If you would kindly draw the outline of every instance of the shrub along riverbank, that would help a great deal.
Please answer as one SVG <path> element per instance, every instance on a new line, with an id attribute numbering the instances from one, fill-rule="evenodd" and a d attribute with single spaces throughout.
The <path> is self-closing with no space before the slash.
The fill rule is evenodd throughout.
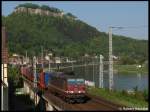
<path id="1" fill-rule="evenodd" d="M 143 108 L 148 107 L 148 91 L 146 90 L 142 92 L 140 90 L 139 92 L 137 88 L 133 89 L 135 90 L 134 93 L 136 94 L 128 94 L 128 92 L 124 90 L 122 91 L 109 91 L 108 89 L 96 88 L 92 87 L 88 87 L 87 89 L 88 93 L 93 95 L 102 97 L 110 101 L 115 102 L 119 104 L 126 105 L 128 107 L 134 107 Z"/>

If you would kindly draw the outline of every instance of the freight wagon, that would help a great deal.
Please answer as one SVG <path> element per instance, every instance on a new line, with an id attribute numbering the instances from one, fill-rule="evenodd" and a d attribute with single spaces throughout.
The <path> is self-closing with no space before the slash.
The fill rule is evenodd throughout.
<path id="1" fill-rule="evenodd" d="M 47 89 L 48 83 L 49 79 L 50 80 L 52 73 L 50 72 L 45 72 L 41 71 L 43 72 L 39 73 L 39 79 L 38 77 L 39 81 L 38 79 L 39 88 L 42 89 Z"/>
<path id="2" fill-rule="evenodd" d="M 50 77 L 52 73 L 50 72 L 43 72 L 42 68 L 41 70 L 40 68 L 39 72 L 37 71 L 39 73 L 36 73 L 37 80 L 37 84 L 39 88 L 43 90 L 43 89 L 47 89 L 48 82 Z M 29 67 L 30 66 L 26 67 L 28 66 L 22 66 L 21 69 L 21 73 L 24 77 L 33 82 L 34 81 L 34 77 L 33 70 L 31 66 Z"/>
<path id="3" fill-rule="evenodd" d="M 57 96 L 58 96 L 67 102 L 70 103 L 79 102 L 77 103 L 85 102 L 85 92 L 86 92 L 85 88 L 84 79 L 80 78 L 81 79 L 75 78 L 74 74 L 72 77 L 72 75 L 68 75 L 64 73 L 54 73 L 56 74 L 52 74 L 48 84 L 48 88 L 51 92 L 52 93 Z"/>
<path id="4" fill-rule="evenodd" d="M 31 66 L 25 66 L 21 67 L 21 74 L 26 78 L 31 81 L 35 80 L 34 79 L 33 72 L 33 70 Z"/>

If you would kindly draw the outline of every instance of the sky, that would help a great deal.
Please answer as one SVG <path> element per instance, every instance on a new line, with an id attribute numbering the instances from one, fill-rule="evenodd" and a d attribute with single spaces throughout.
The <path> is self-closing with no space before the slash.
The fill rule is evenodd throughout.
<path id="1" fill-rule="evenodd" d="M 58 8 L 62 10 L 66 13 L 69 12 L 76 16 L 79 19 L 96 28 L 100 31 L 108 33 L 109 27 L 109 26 L 118 27 L 125 27 L 122 29 L 112 29 L 113 34 L 121 35 L 130 37 L 142 40 L 140 39 L 148 40 L 148 1 L 100 1 L 52 1 L 3 1 L 2 4 L 2 15 L 6 16 L 12 13 L 15 7 L 20 4 L 25 3 L 34 3 L 40 5 L 46 5 Z"/>

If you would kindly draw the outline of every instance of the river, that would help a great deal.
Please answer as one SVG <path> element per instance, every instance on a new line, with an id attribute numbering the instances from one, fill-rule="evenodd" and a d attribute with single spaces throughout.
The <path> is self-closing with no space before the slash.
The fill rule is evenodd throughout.
<path id="1" fill-rule="evenodd" d="M 149 89 L 148 88 L 148 74 L 143 74 L 139 73 L 137 74 L 133 73 L 129 74 L 121 73 L 114 73 L 114 89 L 119 90 L 132 90 L 137 86 L 139 90 Z M 99 85 L 99 71 L 98 66 L 96 67 L 88 66 L 86 67 L 77 67 L 73 69 L 75 71 L 76 77 L 83 78 L 86 80 L 93 81 L 95 82 L 95 86 L 98 87 Z M 109 77 L 108 72 L 104 72 L 103 76 L 104 88 L 108 88 L 109 86 Z M 63 70 L 67 70 L 67 71 L 72 69 L 73 68 L 67 69 L 69 68 Z"/>

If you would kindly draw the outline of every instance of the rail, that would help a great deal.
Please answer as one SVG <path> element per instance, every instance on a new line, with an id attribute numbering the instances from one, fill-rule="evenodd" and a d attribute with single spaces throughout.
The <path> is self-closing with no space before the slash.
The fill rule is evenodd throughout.
<path id="1" fill-rule="evenodd" d="M 45 90 L 43 95 L 42 96 L 45 101 L 46 102 L 47 102 L 51 105 L 57 110 L 85 110 L 83 111 L 88 110 L 92 110 L 90 111 L 97 110 L 95 111 L 104 110 L 110 111 L 115 110 L 113 111 L 117 110 L 121 110 L 122 107 L 126 107 L 125 106 L 114 103 L 104 99 L 104 98 L 93 96 L 89 94 L 86 94 L 87 98 L 88 98 L 86 102 L 85 103 L 75 104 L 70 104 L 64 101 L 59 97 L 56 96 L 51 93 L 49 89 L 47 90 Z M 30 81 L 23 77 L 24 81 L 26 81 L 29 85 L 32 90 L 34 90 L 33 82 Z"/>

